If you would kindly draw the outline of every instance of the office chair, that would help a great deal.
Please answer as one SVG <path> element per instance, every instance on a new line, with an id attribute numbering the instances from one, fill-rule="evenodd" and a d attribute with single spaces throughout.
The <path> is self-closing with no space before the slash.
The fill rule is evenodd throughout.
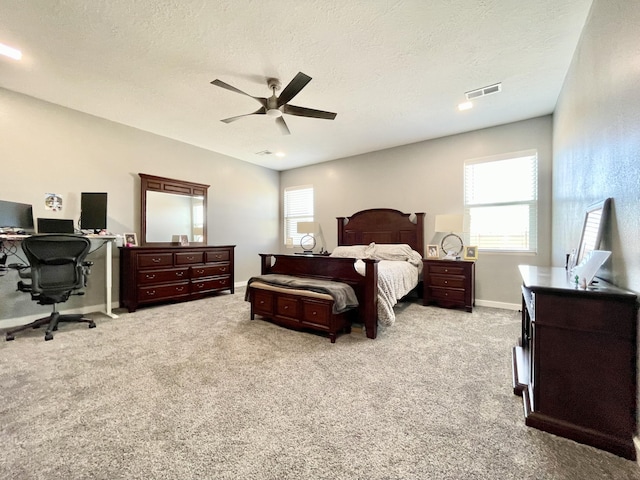
<path id="1" fill-rule="evenodd" d="M 65 302 L 71 294 L 81 295 L 85 293 L 77 291 L 86 286 L 86 278 L 90 271 L 90 267 L 94 262 L 84 261 L 91 247 L 90 239 L 81 236 L 65 234 L 52 234 L 48 235 L 34 235 L 23 240 L 22 248 L 29 262 L 29 266 L 21 265 L 14 265 L 22 279 L 31 279 L 30 284 L 23 281 L 18 281 L 18 290 L 30 293 L 33 300 L 42 305 L 53 305 L 53 312 L 48 316 L 6 332 L 6 341 L 14 340 L 14 333 L 31 328 L 37 328 L 48 323 L 45 335 L 45 340 L 53 340 L 53 331 L 57 331 L 59 322 L 79 322 L 88 323 L 89 329 L 96 326 L 93 320 L 84 317 L 80 314 L 69 314 L 61 315 L 57 310 L 57 304 Z"/>

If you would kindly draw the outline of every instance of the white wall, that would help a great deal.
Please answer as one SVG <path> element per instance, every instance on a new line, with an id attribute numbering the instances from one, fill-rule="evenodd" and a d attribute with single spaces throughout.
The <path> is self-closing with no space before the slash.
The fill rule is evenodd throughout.
<path id="1" fill-rule="evenodd" d="M 553 263 L 560 266 L 565 253 L 578 245 L 586 206 L 609 197 L 613 198 L 611 221 L 606 230 L 602 248 L 613 252 L 602 273 L 603 277 L 624 288 L 640 293 L 640 139 L 640 45 L 638 33 L 640 22 L 640 8 L 637 1 L 619 0 L 596 0 L 593 4 L 560 97 L 554 118 Z"/>
<path id="2" fill-rule="evenodd" d="M 80 192 L 85 191 L 108 192 L 108 228 L 112 233 L 139 232 L 140 217 L 139 213 L 140 183 L 138 172 L 208 184 L 208 244 L 236 244 L 236 281 L 246 280 L 260 271 L 258 253 L 277 249 L 279 206 L 279 176 L 278 172 L 65 108 L 0 88 L 0 157 L 3 167 L 0 177 L 0 199 L 34 204 L 34 217 L 72 218 L 77 222 L 80 212 Z M 49 312 L 49 307 L 38 306 L 25 293 L 15 292 L 16 274 L 11 271 L 0 278 L 0 328 L 3 320 Z M 104 283 L 103 254 L 100 250 L 94 256 L 95 263 L 86 297 L 73 297 L 64 308 L 76 308 L 100 304 L 103 300 Z M 57 193 L 63 196 L 63 210 L 56 213 L 44 209 L 44 193 Z M 118 300 L 118 254 L 114 258 L 114 300 Z M 8 263 L 18 261 L 10 256 Z"/>
<path id="3" fill-rule="evenodd" d="M 465 160 L 531 149 L 537 149 L 539 157 L 539 250 L 537 255 L 503 254 L 480 253 L 476 268 L 476 299 L 481 303 L 499 306 L 520 306 L 520 279 L 517 267 L 520 263 L 543 265 L 549 264 L 551 252 L 551 136 L 552 122 L 550 115 L 529 120 L 370 153 L 287 171 L 281 173 L 281 190 L 294 185 L 314 184 L 316 216 L 322 227 L 329 251 L 337 245 L 337 217 L 348 216 L 362 209 L 377 208 L 391 208 L 407 212 L 426 212 L 425 240 L 432 244 L 435 235 L 434 228 L 435 214 L 463 213 L 463 165 Z M 281 232 L 280 251 L 285 251 L 282 245 L 284 241 Z"/>

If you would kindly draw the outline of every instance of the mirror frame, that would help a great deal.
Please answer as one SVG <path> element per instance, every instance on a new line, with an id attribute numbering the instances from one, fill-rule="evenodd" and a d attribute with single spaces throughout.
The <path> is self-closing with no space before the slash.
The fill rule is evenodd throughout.
<path id="1" fill-rule="evenodd" d="M 147 192 L 149 191 L 188 196 L 199 196 L 203 197 L 203 242 L 189 242 L 189 246 L 200 246 L 207 245 L 207 191 L 210 185 L 208 185 L 174 179 L 139 173 L 141 180 L 141 187 L 140 192 L 141 196 L 140 207 L 141 234 L 140 243 L 141 246 L 176 246 L 176 244 L 169 242 L 147 242 L 146 238 L 147 228 Z"/>
<path id="2" fill-rule="evenodd" d="M 610 197 L 600 202 L 591 205 L 587 207 L 579 244 L 576 259 L 576 265 L 579 265 L 585 257 L 585 250 L 588 246 L 591 248 L 587 251 L 598 250 L 604 233 L 604 227 L 608 221 L 611 199 Z M 586 245 L 585 240 L 587 230 L 591 230 L 595 228 L 595 236 L 593 245 Z M 596 218 L 596 214 L 599 214 L 599 219 Z"/>

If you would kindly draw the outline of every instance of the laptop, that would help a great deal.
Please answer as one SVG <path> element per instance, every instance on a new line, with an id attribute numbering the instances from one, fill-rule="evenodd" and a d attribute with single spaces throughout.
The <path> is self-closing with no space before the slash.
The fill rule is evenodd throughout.
<path id="1" fill-rule="evenodd" d="M 37 218 L 37 233 L 56 233 L 75 234 L 74 219 L 61 219 L 41 218 Z"/>

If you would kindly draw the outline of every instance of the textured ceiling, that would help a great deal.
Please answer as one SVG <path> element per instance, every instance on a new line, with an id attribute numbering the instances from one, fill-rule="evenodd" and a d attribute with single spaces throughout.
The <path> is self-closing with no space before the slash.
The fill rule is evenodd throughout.
<path id="1" fill-rule="evenodd" d="M 592 0 L 202 0 L 0 0 L 0 42 L 22 49 L 24 57 L 20 62 L 0 56 L 1 87 L 277 170 L 283 170 L 552 113 Z M 334 121 L 284 115 L 292 135 L 282 135 L 271 117 L 256 114 L 226 125 L 219 120 L 255 111 L 261 106 L 251 98 L 209 84 L 217 78 L 253 96 L 269 97 L 266 78 L 277 77 L 285 86 L 300 70 L 314 79 L 290 103 L 301 106 L 338 113 Z M 465 100 L 464 92 L 502 81 L 503 92 L 476 100 L 474 109 L 459 113 L 456 105 Z M 256 154 L 264 150 L 286 152 L 286 158 Z"/>

